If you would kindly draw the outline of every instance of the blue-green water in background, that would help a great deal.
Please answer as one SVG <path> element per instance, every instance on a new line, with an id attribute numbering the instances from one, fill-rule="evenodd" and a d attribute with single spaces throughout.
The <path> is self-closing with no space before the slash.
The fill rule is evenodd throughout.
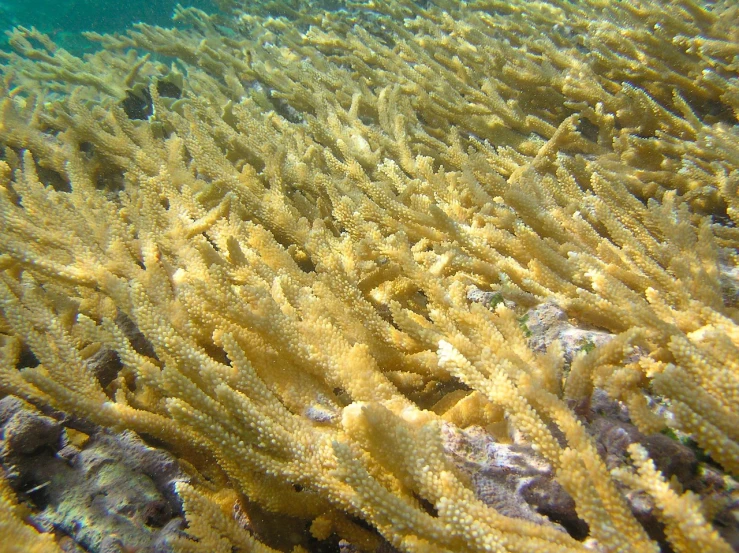
<path id="1" fill-rule="evenodd" d="M 0 0 L 0 48 L 6 44 L 6 32 L 16 26 L 34 27 L 51 36 L 53 40 L 63 47 L 73 50 L 84 50 L 92 46 L 79 34 L 88 30 L 100 33 L 121 32 L 138 22 L 171 27 L 174 9 L 177 4 L 196 7 L 211 12 L 217 10 L 213 0 Z"/>

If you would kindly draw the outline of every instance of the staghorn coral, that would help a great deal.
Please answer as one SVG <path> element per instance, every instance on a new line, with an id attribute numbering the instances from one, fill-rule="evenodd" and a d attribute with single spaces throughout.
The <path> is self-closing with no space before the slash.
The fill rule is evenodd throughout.
<path id="1" fill-rule="evenodd" d="M 4 540 L 3 549 L 9 553 L 58 553 L 62 551 L 56 544 L 52 536 L 48 534 L 39 534 L 33 527 L 22 522 L 23 508 L 17 504 L 15 496 L 4 475 L 0 473 L 0 529 Z"/>
<path id="2" fill-rule="evenodd" d="M 313 539 L 341 538 L 368 552 L 389 543 L 402 551 L 659 551 L 626 501 L 629 494 L 646 493 L 674 551 L 731 551 L 713 521 L 717 506 L 665 479 L 638 444 L 630 448 L 634 469 L 607 466 L 582 416 L 597 388 L 627 407 L 630 419 L 646 436 L 667 428 L 688 435 L 729 474 L 739 469 L 739 331 L 736 305 L 723 294 L 737 264 L 739 151 L 736 7 L 729 2 L 531 2 L 484 0 L 462 3 L 441 0 L 424 4 L 404 1 L 348 3 L 343 11 L 322 11 L 289 1 L 286 19 L 247 9 L 226 1 L 227 16 L 180 9 L 178 29 L 139 26 L 124 36 L 89 35 L 105 49 L 80 61 L 31 30 L 17 29 L 4 67 L 0 172 L 0 390 L 115 428 L 125 428 L 165 443 L 189 468 L 190 482 L 177 485 L 189 527 L 173 544 L 185 551 L 304 549 L 310 542 L 273 543 L 267 532 L 238 523 L 231 512 L 237 499 L 309 524 Z M 476 497 L 468 475 L 446 454 L 443 428 L 480 425 L 503 442 L 510 435 L 536 453 L 572 499 L 590 534 L 581 542 L 539 517 L 509 517 Z M 530 346 L 522 316 L 528 308 L 552 301 L 572 320 L 614 334 L 608 342 L 575 355 L 569 368 L 557 340 L 540 352 Z M 130 120 L 125 101 L 130 89 L 150 99 L 150 115 Z M 473 290 L 493 291 L 494 305 L 469 301 Z M 115 361 L 112 376 L 96 370 L 101 354 Z"/>

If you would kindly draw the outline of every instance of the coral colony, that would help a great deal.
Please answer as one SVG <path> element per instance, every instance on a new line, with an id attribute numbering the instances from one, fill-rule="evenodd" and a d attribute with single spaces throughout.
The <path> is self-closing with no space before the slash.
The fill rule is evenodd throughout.
<path id="1" fill-rule="evenodd" d="M 87 34 L 100 48 L 80 59 L 34 28 L 14 28 L 3 56 L 0 115 L 0 550 L 14 552 L 392 552 L 730 552 L 739 548 L 739 197 L 739 6 L 733 1 L 586 0 L 355 1 L 317 5 L 299 1 L 245 2 L 222 0 L 216 14 L 178 7 L 172 29 L 140 24 L 123 34 Z"/>

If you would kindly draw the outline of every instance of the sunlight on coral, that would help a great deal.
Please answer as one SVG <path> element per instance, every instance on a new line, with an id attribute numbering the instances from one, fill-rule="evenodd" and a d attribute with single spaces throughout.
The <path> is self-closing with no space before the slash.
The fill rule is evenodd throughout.
<path id="1" fill-rule="evenodd" d="M 176 484 L 188 526 L 170 545 L 180 551 L 307 551 L 317 542 L 342 539 L 361 551 L 460 552 L 660 551 L 660 543 L 680 552 L 732 551 L 730 532 L 720 532 L 730 501 L 669 474 L 656 443 L 687 442 L 728 481 L 739 472 L 739 199 L 739 35 L 739 10 L 733 2 L 512 0 L 348 2 L 338 11 L 299 2 L 269 2 L 252 7 L 224 0 L 218 15 L 180 8 L 172 29 L 140 24 L 125 35 L 88 35 L 103 48 L 81 60 L 33 29 L 14 29 L 3 69 L 0 133 L 0 391 L 114 429 L 130 429 L 166 447 L 181 460 L 190 481 Z M 574 506 L 573 521 L 526 505 L 486 501 L 472 466 L 449 437 L 476 433 L 533 464 Z M 233 517 L 234 503 L 290 519 L 294 541 Z M 615 454 L 603 445 L 606 403 L 635 437 Z M 0 525 L 11 525 L 19 541 L 26 532 L 3 490 Z M 652 523 L 636 517 L 636 500 L 647 503 Z"/>

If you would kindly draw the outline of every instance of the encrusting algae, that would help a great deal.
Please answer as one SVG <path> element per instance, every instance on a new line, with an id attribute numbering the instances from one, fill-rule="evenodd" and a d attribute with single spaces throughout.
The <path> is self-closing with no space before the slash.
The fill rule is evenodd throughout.
<path id="1" fill-rule="evenodd" d="M 125 36 L 90 35 L 103 49 L 79 59 L 33 29 L 14 29 L 3 69 L 0 131 L 0 391 L 114 429 L 129 429 L 170 449 L 190 476 L 176 486 L 188 524 L 170 547 L 191 552 L 286 550 L 232 515 L 235 502 L 304 522 L 314 540 L 344 539 L 359 551 L 376 551 L 389 545 L 406 552 L 659 552 L 661 543 L 677 552 L 732 552 L 715 519 L 717 500 L 686 489 L 656 467 L 647 448 L 633 443 L 619 468 L 609 467 L 586 420 L 594 393 L 605 390 L 645 436 L 661 432 L 692 439 L 706 460 L 729 480 L 739 472 L 739 196 L 739 8 L 735 2 L 509 0 L 348 2 L 328 12 L 301 2 L 242 3 L 222 0 L 220 15 L 179 8 L 174 29 L 138 25 Z M 572 500 L 588 535 L 577 539 L 552 521 L 515 518 L 483 502 L 445 449 L 444 432 L 482 426 L 495 439 L 529 445 Z M 558 305 L 570 322 L 613 334 L 607 342 L 588 342 L 568 360 L 560 340 L 533 349 L 524 313 L 545 301 Z M 37 551 L 56 551 L 55 541 L 25 525 L 8 480 L 0 483 L 0 534 Z M 634 513 L 629 498 L 650 502 L 664 535 L 650 535 Z M 105 377 L 92 360 L 107 352 L 116 370 Z M 477 289 L 495 299 L 472 301 Z"/>

